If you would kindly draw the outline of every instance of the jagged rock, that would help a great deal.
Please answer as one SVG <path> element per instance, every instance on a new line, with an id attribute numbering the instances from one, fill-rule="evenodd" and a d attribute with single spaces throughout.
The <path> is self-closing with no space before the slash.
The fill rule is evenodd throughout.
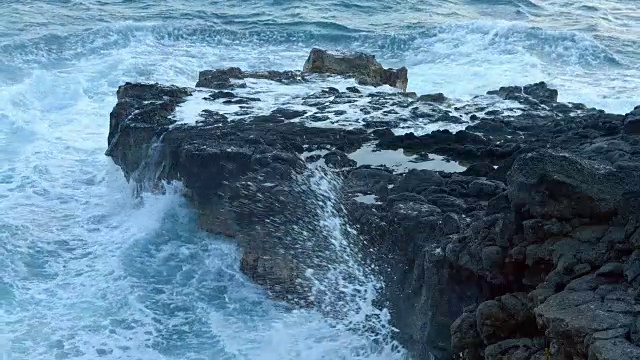
<path id="1" fill-rule="evenodd" d="M 442 230 L 445 235 L 449 235 L 454 234 L 459 232 L 461 228 L 460 220 L 458 215 L 454 213 L 448 213 L 443 217 L 442 224 L 443 222 Z"/>
<path id="2" fill-rule="evenodd" d="M 216 91 L 205 97 L 204 99 L 214 101 L 220 99 L 229 99 L 234 98 L 236 97 L 234 93 L 229 91 Z"/>
<path id="3" fill-rule="evenodd" d="M 358 52 L 349 54 L 331 53 L 325 50 L 315 48 L 311 50 L 302 70 L 309 73 L 320 73 L 353 76 L 360 82 L 367 85 L 389 85 L 400 89 L 406 91 L 408 82 L 407 75 L 407 70 L 404 66 L 396 70 L 392 69 L 385 69 L 376 61 L 375 56 Z"/>
<path id="4" fill-rule="evenodd" d="M 349 158 L 344 152 L 335 150 L 324 155 L 323 158 L 328 166 L 339 169 L 354 167 L 357 163 L 357 162 Z"/>
<path id="5" fill-rule="evenodd" d="M 466 176 L 470 176 L 485 177 L 489 176 L 495 169 L 491 164 L 484 162 L 476 163 L 471 165 L 465 170 L 461 174 Z"/>
<path id="6" fill-rule="evenodd" d="M 596 341 L 590 348 L 588 360 L 636 360 L 640 359 L 640 348 L 631 344 L 626 339 L 609 339 L 607 340 L 602 340 Z"/>
<path id="7" fill-rule="evenodd" d="M 594 243 L 600 240 L 608 230 L 610 228 L 606 225 L 591 225 L 589 226 L 582 226 L 577 228 L 571 233 L 571 237 L 572 237 L 582 242 L 589 243 Z"/>
<path id="8" fill-rule="evenodd" d="M 397 193 L 405 192 L 420 193 L 434 186 L 441 186 L 444 184 L 444 180 L 440 175 L 433 171 L 427 170 L 420 170 L 412 169 L 405 175 L 393 189 Z"/>
<path id="9" fill-rule="evenodd" d="M 405 193 L 396 194 L 388 197 L 386 202 L 389 206 L 393 205 L 398 202 L 409 202 L 422 204 L 426 204 L 433 207 L 434 211 L 436 209 L 440 210 L 436 207 L 431 205 L 423 196 L 413 193 L 407 192 L 403 192 Z"/>
<path id="10" fill-rule="evenodd" d="M 584 342 L 586 346 L 591 346 L 594 342 L 602 340 L 606 340 L 618 338 L 624 338 L 629 332 L 629 328 L 619 328 L 603 331 L 597 332 L 585 338 Z"/>
<path id="11" fill-rule="evenodd" d="M 356 87 L 352 86 L 353 87 L 347 87 L 346 90 L 352 93 L 356 93 L 358 94 L 362 92 Z"/>
<path id="12" fill-rule="evenodd" d="M 626 303 L 613 300 L 604 300 L 592 290 L 578 291 L 569 291 L 565 290 L 549 298 L 534 310 L 539 324 L 547 329 L 547 335 L 557 341 L 562 352 L 565 356 L 586 357 L 588 350 L 583 341 L 587 337 L 599 332 L 623 328 L 629 329 L 633 323 L 635 310 L 632 306 Z"/>
<path id="13" fill-rule="evenodd" d="M 579 291 L 596 290 L 599 286 L 612 282 L 605 277 L 596 276 L 596 274 L 589 274 L 573 280 L 566 286 L 566 290 Z"/>
<path id="14" fill-rule="evenodd" d="M 501 193 L 488 201 L 487 208 L 487 215 L 490 215 L 500 213 L 508 212 L 511 208 L 511 203 L 508 197 L 508 193 Z"/>
<path id="15" fill-rule="evenodd" d="M 640 274 L 640 250 L 635 250 L 632 254 L 627 261 L 625 265 L 624 275 L 627 282 L 635 282 Z"/>
<path id="16" fill-rule="evenodd" d="M 490 95 L 496 95 L 506 100 L 512 100 L 517 101 L 526 105 L 531 105 L 536 103 L 528 99 L 531 99 L 542 104 L 551 104 L 557 101 L 558 94 L 557 90 L 548 88 L 547 84 L 543 82 L 529 85 L 523 87 L 517 86 L 502 87 L 498 90 L 486 92 Z"/>
<path id="17" fill-rule="evenodd" d="M 581 218 L 608 219 L 613 216 L 621 202 L 624 194 L 629 191 L 636 190 L 640 185 L 638 173 L 622 172 L 606 167 L 579 159 L 572 155 L 556 153 L 549 151 L 539 151 L 518 157 L 508 175 L 509 195 L 513 205 L 521 209 L 525 209 L 533 216 L 540 218 L 572 219 Z"/>
<path id="18" fill-rule="evenodd" d="M 157 84 L 134 84 L 128 82 L 118 88 L 116 95 L 118 101 L 110 114 L 110 122 L 106 155 L 111 157 L 115 163 L 123 169 L 126 178 L 130 179 L 136 170 L 141 167 L 147 158 L 153 142 L 163 130 L 176 122 L 170 116 L 178 104 L 191 94 L 190 89 L 171 86 L 165 86 Z"/>
<path id="19" fill-rule="evenodd" d="M 634 323 L 631 327 L 630 331 L 630 335 L 629 337 L 633 344 L 636 345 L 640 345 L 640 317 L 637 317 Z"/>
<path id="20" fill-rule="evenodd" d="M 476 311 L 476 316 L 478 331 L 485 344 L 489 345 L 510 338 L 515 337 L 519 334 L 528 334 L 536 331 L 535 320 L 529 307 L 530 305 L 525 294 L 519 293 L 517 294 L 510 294 L 500 297 L 495 300 L 486 301 L 479 305 Z"/>
<path id="21" fill-rule="evenodd" d="M 489 360 L 500 360 L 504 359 L 515 360 L 529 360 L 535 354 L 543 350 L 544 343 L 543 339 L 536 339 L 524 338 L 522 339 L 509 339 L 487 346 L 485 353 L 484 359 Z"/>
<path id="22" fill-rule="evenodd" d="M 616 244 L 624 242 L 625 238 L 625 228 L 623 227 L 608 227 L 607 231 L 601 240 L 603 242 Z"/>
<path id="23" fill-rule="evenodd" d="M 504 184 L 500 182 L 491 180 L 474 180 L 469 186 L 468 192 L 469 191 L 471 195 L 481 198 L 485 199 L 489 199 L 494 197 L 503 192 L 506 188 Z"/>
<path id="24" fill-rule="evenodd" d="M 467 206 L 461 199 L 449 195 L 441 194 L 437 194 L 428 197 L 427 200 L 429 203 L 434 205 L 441 209 L 444 212 L 450 212 L 459 213 L 464 212 Z"/>
<path id="25" fill-rule="evenodd" d="M 394 186 L 397 181 L 396 177 L 391 173 L 382 170 L 374 169 L 359 168 L 350 172 L 344 184 L 345 188 L 350 192 L 367 194 L 371 192 L 378 193 L 388 191 L 389 186 Z"/>
<path id="26" fill-rule="evenodd" d="M 204 88 L 224 90 L 225 89 L 243 88 L 247 85 L 240 80 L 249 78 L 258 79 L 263 79 L 275 81 L 283 83 L 295 83 L 305 81 L 299 71 L 275 71 L 253 72 L 246 72 L 237 67 L 230 67 L 224 69 L 208 70 L 200 71 L 198 81 L 195 86 Z"/>
<path id="27" fill-rule="evenodd" d="M 482 339 L 481 339 L 477 329 L 477 320 L 474 312 L 464 312 L 451 326 L 451 339 L 453 352 L 457 354 L 462 354 L 462 359 L 478 360 L 482 358 L 479 349 L 482 343 Z"/>
<path id="28" fill-rule="evenodd" d="M 504 257 L 503 252 L 501 248 L 497 246 L 490 246 L 483 249 L 481 254 L 483 267 L 488 270 L 495 270 L 501 268 L 503 264 Z"/>
<path id="29" fill-rule="evenodd" d="M 621 277 L 623 276 L 624 268 L 624 264 L 618 263 L 607 263 L 598 270 L 597 270 L 595 274 L 599 276 L 610 277 Z"/>
<path id="30" fill-rule="evenodd" d="M 558 97 L 558 91 L 554 89 L 550 89 L 545 82 L 538 82 L 538 83 L 527 85 L 523 87 L 523 93 L 535 99 L 544 104 L 548 104 L 555 103 Z"/>
<path id="31" fill-rule="evenodd" d="M 290 120 L 298 118 L 304 116 L 307 112 L 303 110 L 298 110 L 283 108 L 278 108 L 274 110 L 269 114 L 272 116 L 280 118 L 284 120 Z"/>
<path id="32" fill-rule="evenodd" d="M 625 133 L 632 135 L 640 135 L 640 104 L 634 108 L 634 110 L 629 113 L 625 115 L 624 122 L 624 127 Z"/>
<path id="33" fill-rule="evenodd" d="M 447 101 L 447 99 L 443 93 L 435 93 L 433 94 L 428 94 L 422 95 L 417 98 L 418 101 L 425 102 L 430 102 L 441 103 Z"/>
<path id="34" fill-rule="evenodd" d="M 589 264 L 581 263 L 582 264 L 575 265 L 572 270 L 573 270 L 573 274 L 575 277 L 579 277 L 587 274 L 591 271 L 591 267 Z"/>

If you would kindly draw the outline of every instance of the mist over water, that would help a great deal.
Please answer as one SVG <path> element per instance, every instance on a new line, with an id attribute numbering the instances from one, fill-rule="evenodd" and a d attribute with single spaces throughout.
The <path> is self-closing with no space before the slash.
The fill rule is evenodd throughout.
<path id="1" fill-rule="evenodd" d="M 603 1 L 587 6 L 583 2 L 552 0 L 344 1 L 297 2 L 289 1 L 176 1 L 164 4 L 115 0 L 111 1 L 0 1 L 0 296 L 0 355 L 13 359 L 399 359 L 403 356 L 389 339 L 385 311 L 370 306 L 379 284 L 367 267 L 351 266 L 351 273 L 338 266 L 317 281 L 318 295 L 331 282 L 344 285 L 347 306 L 341 320 L 328 318 L 313 310 L 292 310 L 274 301 L 238 271 L 239 251 L 232 242 L 197 231 L 193 212 L 181 197 L 179 183 L 169 187 L 166 195 L 145 194 L 137 199 L 118 168 L 105 155 L 109 113 L 116 101 L 115 90 L 126 81 L 146 81 L 194 86 L 199 69 L 234 66 L 250 69 L 300 69 L 311 46 L 374 52 L 385 66 L 409 66 L 409 91 L 442 92 L 451 97 L 464 99 L 504 85 L 519 85 L 544 80 L 560 91 L 560 100 L 578 102 L 624 114 L 640 103 L 640 6 L 634 0 Z M 330 177 L 315 172 L 306 180 L 319 203 L 317 218 L 344 262 L 357 260 Z M 374 331 L 361 325 L 374 325 Z"/>

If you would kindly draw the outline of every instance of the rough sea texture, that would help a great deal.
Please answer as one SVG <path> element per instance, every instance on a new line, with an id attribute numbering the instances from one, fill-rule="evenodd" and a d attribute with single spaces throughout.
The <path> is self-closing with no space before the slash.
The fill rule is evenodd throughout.
<path id="1" fill-rule="evenodd" d="M 109 111 L 115 103 L 115 89 L 126 81 L 148 81 L 189 86 L 196 82 L 199 69 L 235 66 L 247 69 L 299 69 L 311 47 L 364 50 L 375 54 L 384 65 L 409 67 L 409 92 L 442 92 L 449 97 L 465 99 L 502 86 L 544 81 L 560 91 L 560 101 L 580 102 L 616 113 L 626 113 L 637 104 L 640 91 L 640 5 L 634 0 L 599 1 L 594 6 L 565 0 L 341 1 L 294 2 L 278 1 L 175 1 L 168 3 L 121 1 L 0 1 L 0 358 L 15 359 L 401 359 L 402 352 L 372 344 L 367 335 L 341 329 L 312 311 L 291 311 L 268 299 L 263 291 L 238 271 L 238 252 L 233 244 L 197 231 L 193 213 L 177 193 L 135 199 L 121 172 L 105 155 Z"/>

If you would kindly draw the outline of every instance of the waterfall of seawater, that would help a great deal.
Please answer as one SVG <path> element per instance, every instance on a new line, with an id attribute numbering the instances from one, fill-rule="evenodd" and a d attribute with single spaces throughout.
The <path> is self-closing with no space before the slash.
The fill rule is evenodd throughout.
<path id="1" fill-rule="evenodd" d="M 395 330 L 390 324 L 390 315 L 388 309 L 375 307 L 375 303 L 383 285 L 375 270 L 362 254 L 361 238 L 349 224 L 341 197 L 341 179 L 329 169 L 321 165 L 310 164 L 294 181 L 293 190 L 303 199 L 306 207 L 294 210 L 303 213 L 291 216 L 291 223 L 275 223 L 292 229 L 286 240 L 297 244 L 287 247 L 288 251 L 297 252 L 291 258 L 304 259 L 306 281 L 310 282 L 314 306 L 311 312 L 320 314 L 331 331 L 315 333 L 313 341 L 334 343 L 334 347 L 345 347 L 341 352 L 349 353 L 347 357 L 325 357 L 331 359 L 402 359 L 408 356 L 405 351 L 394 339 Z M 135 186 L 135 196 L 143 201 L 145 193 L 165 194 L 171 196 L 179 192 L 181 187 L 161 180 L 165 164 L 163 158 L 164 146 L 162 142 L 164 134 L 153 140 L 149 148 L 148 157 L 132 175 L 132 180 L 138 182 Z M 294 314 L 302 314 L 310 310 L 290 310 Z M 311 242 L 312 246 L 302 246 Z"/>
<path id="2" fill-rule="evenodd" d="M 364 334 L 372 340 L 364 351 L 378 350 L 383 351 L 400 352 L 400 347 L 393 339 L 394 330 L 390 325 L 389 310 L 377 308 L 374 304 L 383 285 L 375 270 L 366 260 L 362 253 L 361 239 L 356 231 L 350 226 L 346 216 L 346 211 L 342 203 L 340 188 L 342 180 L 330 170 L 322 166 L 309 166 L 299 180 L 308 190 L 308 198 L 311 202 L 316 213 L 316 224 L 327 243 L 322 243 L 321 254 L 314 254 L 312 263 L 322 270 L 309 269 L 307 275 L 312 281 L 315 302 L 322 312 L 338 319 L 335 325 L 342 329 Z"/>
<path id="3" fill-rule="evenodd" d="M 139 196 L 145 192 L 157 192 L 164 193 L 165 187 L 160 180 L 160 176 L 165 166 L 163 156 L 164 145 L 163 141 L 166 131 L 159 136 L 153 138 L 149 147 L 147 156 L 146 157 L 135 172 L 131 176 L 132 181 L 135 185 L 134 190 L 134 196 Z"/>

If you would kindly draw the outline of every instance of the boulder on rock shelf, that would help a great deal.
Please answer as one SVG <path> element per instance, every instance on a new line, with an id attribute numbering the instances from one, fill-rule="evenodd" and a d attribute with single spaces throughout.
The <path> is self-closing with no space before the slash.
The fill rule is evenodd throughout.
<path id="1" fill-rule="evenodd" d="M 346 76 L 351 76 L 357 79 L 360 84 L 373 86 L 388 85 L 406 91 L 408 82 L 407 76 L 408 72 L 406 67 L 402 67 L 398 69 L 385 69 L 375 58 L 375 56 L 360 52 L 350 53 L 336 53 L 314 47 L 311 51 L 303 67 L 303 72 L 332 74 Z"/>

